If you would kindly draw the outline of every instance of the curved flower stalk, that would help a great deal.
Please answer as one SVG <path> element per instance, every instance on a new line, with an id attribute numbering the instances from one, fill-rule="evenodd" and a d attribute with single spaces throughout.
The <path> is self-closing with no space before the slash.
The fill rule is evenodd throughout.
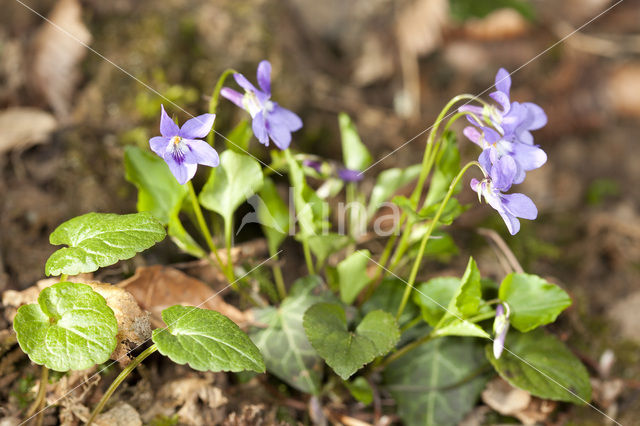
<path id="1" fill-rule="evenodd" d="M 236 82 L 245 90 L 244 95 L 227 87 L 222 88 L 221 95 L 249 113 L 252 118 L 252 130 L 257 139 L 264 145 L 268 147 L 270 138 L 280 150 L 284 150 L 288 148 L 291 142 L 291 133 L 302 128 L 302 120 L 293 112 L 280 106 L 275 102 L 271 100 L 271 64 L 264 59 L 259 65 L 257 71 L 257 79 L 260 89 L 256 88 L 246 77 L 238 73 L 233 75 Z"/>
<path id="2" fill-rule="evenodd" d="M 215 114 L 204 114 L 189 120 L 180 127 L 168 116 L 163 106 L 161 106 L 160 136 L 154 137 L 149 140 L 151 150 L 165 161 L 178 182 L 182 185 L 191 180 L 196 172 L 198 164 L 214 167 L 219 166 L 219 156 L 215 149 L 199 138 L 205 138 L 211 130 L 215 118 Z"/>

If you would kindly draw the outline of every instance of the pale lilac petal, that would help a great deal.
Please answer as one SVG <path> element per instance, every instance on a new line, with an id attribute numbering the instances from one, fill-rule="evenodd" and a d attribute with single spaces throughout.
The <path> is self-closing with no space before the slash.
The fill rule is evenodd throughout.
<path id="1" fill-rule="evenodd" d="M 473 191 L 478 192 L 482 189 L 479 188 L 480 182 L 476 178 L 472 178 L 470 182 L 470 185 Z"/>
<path id="2" fill-rule="evenodd" d="M 238 92 L 234 90 L 229 88 L 223 87 L 220 92 L 220 95 L 234 103 L 237 106 L 245 110 L 245 106 L 243 104 L 243 95 Z"/>
<path id="3" fill-rule="evenodd" d="M 511 103 L 508 94 L 506 94 L 500 91 L 495 91 L 497 92 L 492 92 L 489 96 L 493 98 L 502 108 L 503 109 L 502 113 L 507 114 L 511 107 Z"/>
<path id="4" fill-rule="evenodd" d="M 472 126 L 468 126 L 463 129 L 463 133 L 468 139 L 477 144 L 481 146 L 481 134 L 477 129 L 477 128 Z"/>
<path id="5" fill-rule="evenodd" d="M 517 172 L 517 165 L 513 158 L 509 156 L 503 156 L 495 163 L 491 169 L 490 174 L 493 186 L 500 191 L 505 191 L 509 189 L 513 183 L 513 180 Z"/>
<path id="6" fill-rule="evenodd" d="M 504 68 L 500 68 L 497 73 L 495 79 L 495 86 L 497 90 L 506 94 L 509 95 L 511 83 L 511 78 L 509 73 Z"/>
<path id="7" fill-rule="evenodd" d="M 149 140 L 151 150 L 156 154 L 163 158 L 166 149 L 168 144 L 171 143 L 171 138 L 167 137 L 159 136 L 158 137 L 154 137 Z"/>
<path id="8" fill-rule="evenodd" d="M 491 144 L 495 143 L 496 142 L 501 139 L 501 135 L 498 132 L 493 129 L 489 127 L 484 127 L 482 128 L 484 139 Z"/>
<path id="9" fill-rule="evenodd" d="M 547 154 L 540 148 L 537 146 L 517 142 L 512 144 L 512 155 L 516 162 L 526 171 L 537 169 L 546 163 L 547 159 Z"/>
<path id="10" fill-rule="evenodd" d="M 244 89 L 247 91 L 253 92 L 257 92 L 258 91 L 248 79 L 241 74 L 237 73 L 236 72 L 233 76 L 238 85 L 239 85 Z"/>
<path id="11" fill-rule="evenodd" d="M 186 139 L 192 139 L 205 138 L 210 132 L 214 122 L 215 118 L 215 114 L 204 114 L 193 118 L 184 123 L 180 130 L 180 136 Z"/>
<path id="12" fill-rule="evenodd" d="M 189 149 L 187 153 L 185 153 L 185 162 L 200 164 L 211 167 L 217 167 L 219 164 L 219 156 L 215 149 L 206 142 L 201 140 L 185 140 L 186 143 Z"/>
<path id="13" fill-rule="evenodd" d="M 457 109 L 460 112 L 469 112 L 474 114 L 478 116 L 482 116 L 484 111 L 483 107 L 472 105 L 463 105 Z"/>
<path id="14" fill-rule="evenodd" d="M 265 120 L 263 111 L 259 111 L 253 119 L 252 124 L 252 129 L 254 134 L 259 141 L 264 145 L 269 146 L 269 139 L 268 135 L 266 122 Z"/>
<path id="15" fill-rule="evenodd" d="M 478 158 L 478 161 L 485 172 L 489 173 L 492 167 L 491 154 L 492 149 L 488 148 L 484 149 Z"/>
<path id="16" fill-rule="evenodd" d="M 257 80 L 260 87 L 266 94 L 271 95 L 271 89 L 270 85 L 271 79 L 271 65 L 269 61 L 264 60 L 259 63 L 257 71 Z"/>
<path id="17" fill-rule="evenodd" d="M 531 199 L 525 195 L 520 193 L 516 193 L 512 194 L 504 194 L 502 197 L 503 204 L 506 210 L 513 215 L 525 219 L 533 220 L 537 218 L 538 211 L 535 205 Z"/>
<path id="18" fill-rule="evenodd" d="M 164 108 L 161 104 L 161 112 L 160 131 L 161 135 L 165 137 L 172 137 L 178 135 L 180 129 L 176 123 L 169 117 Z"/>
<path id="19" fill-rule="evenodd" d="M 299 130 L 303 125 L 302 121 L 298 115 L 287 109 L 279 106 L 275 105 L 273 110 L 268 114 L 268 119 L 270 123 L 276 123 L 285 127 L 291 132 Z"/>
<path id="20" fill-rule="evenodd" d="M 527 102 L 522 104 L 523 106 L 528 112 L 528 113 L 532 118 L 527 130 L 536 130 L 541 128 L 546 125 L 548 120 L 546 115 L 544 111 L 541 107 L 534 103 Z"/>
<path id="21" fill-rule="evenodd" d="M 288 148 L 291 142 L 291 133 L 289 129 L 284 124 L 276 122 L 272 122 L 269 116 L 269 120 L 267 122 L 267 128 L 269 135 L 276 145 L 276 146 L 282 150 L 284 150 Z"/>
<path id="22" fill-rule="evenodd" d="M 506 225 L 508 230 L 511 235 L 515 235 L 520 229 L 520 223 L 518 219 L 514 216 L 506 211 L 502 211 L 498 210 L 499 213 Z"/>
<path id="23" fill-rule="evenodd" d="M 167 151 L 163 157 L 169 168 L 171 172 L 177 180 L 179 184 L 183 185 L 190 180 L 189 171 L 187 165 L 184 161 L 180 162 L 177 162 L 171 153 Z"/>

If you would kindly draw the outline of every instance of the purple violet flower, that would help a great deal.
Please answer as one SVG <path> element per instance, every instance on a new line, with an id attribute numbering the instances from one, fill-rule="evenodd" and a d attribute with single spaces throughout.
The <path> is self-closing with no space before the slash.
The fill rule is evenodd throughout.
<path id="1" fill-rule="evenodd" d="M 488 163 L 481 164 L 487 173 L 487 177 L 481 181 L 474 179 L 471 180 L 471 188 L 478 193 L 479 200 L 483 196 L 488 204 L 490 204 L 500 215 L 503 219 L 511 235 L 515 235 L 520 230 L 520 223 L 518 218 L 533 220 L 537 217 L 537 208 L 531 199 L 525 195 L 520 193 L 504 194 L 504 192 L 509 190 L 517 173 L 517 166 L 513 158 L 509 156 L 503 156 L 497 160 L 495 164 Z"/>
<path id="2" fill-rule="evenodd" d="M 504 344 L 509 327 L 509 319 L 510 313 L 508 305 L 498 304 L 496 308 L 496 314 L 493 325 L 494 334 L 493 347 L 494 358 L 499 359 L 504 349 Z M 507 306 L 506 314 L 504 306 Z"/>
<path id="3" fill-rule="evenodd" d="M 344 168 L 345 169 L 339 169 L 338 172 L 338 177 L 342 180 L 346 182 L 355 182 L 360 181 L 364 178 L 363 173 L 357 170 L 348 169 Z"/>
<path id="4" fill-rule="evenodd" d="M 268 146 L 270 137 L 277 147 L 283 150 L 288 148 L 291 142 L 291 133 L 298 130 L 302 127 L 302 121 L 295 113 L 280 106 L 275 102 L 270 100 L 271 94 L 271 64 L 264 59 L 259 65 L 257 71 L 257 80 L 261 90 L 258 89 L 241 74 L 234 74 L 234 79 L 245 91 L 244 95 L 230 88 L 223 88 L 220 93 L 224 97 L 249 113 L 253 119 L 252 126 L 253 133 L 262 144 Z"/>
<path id="5" fill-rule="evenodd" d="M 182 185 L 192 179 L 196 172 L 198 164 L 214 167 L 219 166 L 219 157 L 215 149 L 199 138 L 205 138 L 211 130 L 215 118 L 215 114 L 204 114 L 186 121 L 181 128 L 169 117 L 161 105 L 160 132 L 162 136 L 154 137 L 149 140 L 150 146 L 153 152 L 164 159 L 178 183 Z"/>
<path id="6" fill-rule="evenodd" d="M 321 173 L 322 165 L 323 164 L 319 161 L 318 161 L 306 159 L 302 161 L 303 166 L 305 166 L 314 169 L 317 173 Z"/>

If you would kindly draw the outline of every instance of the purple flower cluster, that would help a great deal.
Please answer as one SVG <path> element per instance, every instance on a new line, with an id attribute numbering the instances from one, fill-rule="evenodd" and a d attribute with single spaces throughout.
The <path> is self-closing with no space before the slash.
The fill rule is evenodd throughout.
<path id="1" fill-rule="evenodd" d="M 496 90 L 489 95 L 499 106 L 480 106 L 466 105 L 460 108 L 460 111 L 474 114 L 477 119 L 472 116 L 467 116 L 472 125 L 464 129 L 464 135 L 483 149 L 478 159 L 486 177 L 482 181 L 472 180 L 471 187 L 493 207 L 497 210 L 505 222 L 509 231 L 513 235 L 519 231 L 520 225 L 518 218 L 533 219 L 537 218 L 537 208 L 530 198 L 523 194 L 505 194 L 512 186 L 523 182 L 527 172 L 541 167 L 547 160 L 546 154 L 539 146 L 535 145 L 531 131 L 542 128 L 547 122 L 547 117 L 542 108 L 533 103 L 510 102 L 511 77 L 507 71 L 501 67 L 496 76 L 495 81 Z"/>
<path id="2" fill-rule="evenodd" d="M 221 90 L 221 95 L 249 113 L 252 118 L 252 130 L 257 139 L 267 147 L 271 138 L 277 147 L 283 150 L 287 149 L 292 141 L 291 133 L 298 130 L 302 127 L 302 120 L 293 112 L 280 106 L 275 102 L 271 100 L 271 64 L 264 59 L 259 65 L 257 71 L 257 79 L 260 90 L 255 87 L 248 79 L 238 72 L 233 75 L 236 82 L 245 90 L 244 94 L 226 87 Z"/>

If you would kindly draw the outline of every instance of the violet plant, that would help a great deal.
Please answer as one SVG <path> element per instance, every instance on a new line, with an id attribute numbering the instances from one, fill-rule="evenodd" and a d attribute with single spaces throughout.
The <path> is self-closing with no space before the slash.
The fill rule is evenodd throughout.
<path id="1" fill-rule="evenodd" d="M 584 404 L 591 399 L 588 371 L 563 343 L 540 327 L 553 322 L 572 302 L 565 290 L 535 275 L 511 272 L 498 283 L 482 274 L 472 257 L 460 277 L 437 277 L 421 282 L 417 277 L 427 275 L 425 259 L 451 259 L 458 251 L 447 229 L 467 208 L 456 197 L 468 172 L 475 170 L 469 186 L 501 216 L 510 235 L 518 234 L 521 219 L 535 220 L 538 209 L 528 196 L 510 190 L 525 179 L 526 173 L 543 165 L 548 158 L 530 133 L 547 124 L 543 110 L 535 104 L 510 101 L 510 76 L 503 68 L 497 73 L 493 104 L 470 95 L 455 96 L 441 111 L 426 141 L 422 162 L 405 168 L 390 168 L 379 173 L 370 192 L 362 185 L 373 159 L 347 114 L 338 116 L 342 143 L 342 163 L 295 151 L 292 134 L 302 128 L 300 117 L 271 100 L 271 64 L 265 60 L 258 65 L 257 79 L 260 90 L 235 70 L 225 71 L 215 86 L 208 113 L 191 119 L 180 128 L 161 108 L 160 135 L 149 140 L 151 152 L 128 146 L 125 155 L 126 178 L 138 188 L 138 213 L 131 215 L 85 215 L 62 224 L 51 236 L 51 243 L 69 245 L 50 256 L 46 274 L 60 276 L 60 283 L 42 291 L 37 304 L 21 307 L 13 323 L 21 346 L 34 362 L 56 370 L 82 369 L 107 360 L 116 346 L 117 324 L 104 299 L 85 284 L 75 284 L 69 276 L 92 271 L 130 257 L 165 238 L 165 231 L 182 251 L 205 260 L 224 274 L 230 286 L 248 301 L 253 301 L 255 321 L 247 335 L 222 314 L 191 307 L 172 306 L 162 313 L 167 328 L 153 331 L 153 343 L 121 373 L 94 411 L 95 417 L 118 384 L 147 356 L 155 350 L 197 370 L 267 372 L 297 390 L 318 398 L 350 395 L 367 406 L 372 404 L 381 388 L 395 397 L 397 413 L 407 425 L 456 425 L 476 403 L 486 382 L 495 372 L 513 385 L 541 398 Z M 237 209 L 246 203 L 257 208 L 251 217 L 261 225 L 270 252 L 271 274 L 234 263 L 231 255 Z M 213 146 L 213 124 L 220 95 L 250 114 L 251 125 L 244 119 L 228 134 L 227 146 L 219 156 Z M 301 244 L 307 272 L 286 281 L 280 265 L 281 245 L 290 235 Z M 451 126 L 463 116 L 471 123 L 462 133 L 482 149 L 477 160 L 461 166 L 457 137 Z M 260 163 L 250 152 L 263 157 L 266 148 L 249 146 L 253 135 L 264 145 L 274 142 L 269 166 Z M 192 182 L 200 163 L 206 180 L 197 191 Z M 274 176 L 286 172 L 291 203 L 277 189 L 287 183 Z M 223 86 L 230 74 L 245 94 Z M 413 187 L 409 197 L 396 195 L 400 188 Z"/>

